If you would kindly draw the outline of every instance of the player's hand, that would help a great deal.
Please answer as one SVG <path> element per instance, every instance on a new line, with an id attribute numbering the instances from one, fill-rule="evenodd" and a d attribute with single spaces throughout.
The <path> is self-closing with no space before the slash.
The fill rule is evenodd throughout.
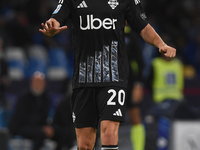
<path id="1" fill-rule="evenodd" d="M 143 96 L 143 88 L 140 84 L 136 84 L 136 86 L 135 84 L 132 90 L 132 100 L 136 103 L 138 103 L 142 100 Z"/>
<path id="2" fill-rule="evenodd" d="M 167 57 L 170 57 L 171 58 L 176 56 L 176 49 L 167 45 L 160 47 L 159 50 L 160 53 L 165 53 L 163 54 Z"/>
<path id="3" fill-rule="evenodd" d="M 50 18 L 45 24 L 43 23 L 41 24 L 43 28 L 44 29 L 39 29 L 39 31 L 43 33 L 45 35 L 51 37 L 57 34 L 66 29 L 67 29 L 67 26 L 64 26 L 60 27 L 60 23 L 56 20 L 54 18 Z"/>

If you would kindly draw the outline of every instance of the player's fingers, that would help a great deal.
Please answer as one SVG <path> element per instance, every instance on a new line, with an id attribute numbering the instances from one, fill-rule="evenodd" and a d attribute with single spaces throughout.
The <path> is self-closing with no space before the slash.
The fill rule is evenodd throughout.
<path id="1" fill-rule="evenodd" d="M 41 23 L 41 25 L 44 29 L 45 26 L 44 23 Z"/>
<path id="2" fill-rule="evenodd" d="M 174 50 L 172 49 L 170 52 L 170 56 L 171 58 L 175 56 L 174 54 Z"/>
<path id="3" fill-rule="evenodd" d="M 40 32 L 47 36 L 50 36 L 46 30 L 44 29 L 39 29 Z"/>
<path id="4" fill-rule="evenodd" d="M 169 57 L 171 57 L 171 52 L 168 48 L 167 55 Z"/>
<path id="5" fill-rule="evenodd" d="M 63 26 L 59 28 L 60 30 L 61 31 L 62 31 L 68 28 L 66 27 L 68 26 Z"/>
<path id="6" fill-rule="evenodd" d="M 43 23 L 41 24 L 43 28 L 43 29 L 47 30 L 47 26 Z"/>
<path id="7" fill-rule="evenodd" d="M 172 48 L 168 51 L 170 51 L 170 57 L 175 57 L 176 51 L 176 49 Z"/>
<path id="8" fill-rule="evenodd" d="M 39 29 L 40 32 L 44 33 L 45 31 L 43 29 Z"/>
<path id="9" fill-rule="evenodd" d="M 169 53 L 167 51 L 164 55 L 167 57 L 169 57 Z"/>
<path id="10" fill-rule="evenodd" d="M 171 50 L 169 53 L 169 57 L 172 58 L 173 56 L 173 52 Z"/>
<path id="11" fill-rule="evenodd" d="M 172 57 L 175 57 L 174 51 L 172 54 Z"/>
<path id="12" fill-rule="evenodd" d="M 67 26 L 62 26 L 64 27 L 61 27 L 57 29 L 56 28 L 56 33 L 54 34 L 57 34 L 66 29 L 67 29 Z"/>
<path id="13" fill-rule="evenodd" d="M 176 49 L 174 49 L 173 56 L 174 58 L 176 55 Z"/>
<path id="14" fill-rule="evenodd" d="M 48 31 L 45 29 L 39 29 L 39 31 L 46 32 Z"/>
<path id="15" fill-rule="evenodd" d="M 168 51 L 166 49 L 162 48 L 160 48 L 159 51 L 161 53 L 166 53 Z"/>
<path id="16" fill-rule="evenodd" d="M 52 27 L 52 22 L 51 21 L 47 21 L 46 24 L 47 27 L 50 28 Z"/>
<path id="17" fill-rule="evenodd" d="M 173 56 L 173 52 L 170 52 L 170 58 L 174 57 Z"/>
<path id="18" fill-rule="evenodd" d="M 173 57 L 177 56 L 176 55 L 176 50 L 173 54 Z"/>
<path id="19" fill-rule="evenodd" d="M 170 57 L 170 50 L 169 49 L 165 49 L 166 51 L 164 55 L 168 57 Z"/>
<path id="20" fill-rule="evenodd" d="M 55 24 L 53 20 L 52 23 L 52 27 L 55 27 Z"/>
<path id="21" fill-rule="evenodd" d="M 40 32 L 44 33 L 45 31 L 43 29 L 39 29 Z"/>
<path id="22" fill-rule="evenodd" d="M 43 33 L 47 31 L 45 28 L 45 24 L 43 23 L 41 23 L 41 25 L 43 28 L 44 29 L 39 29 L 39 31 Z"/>

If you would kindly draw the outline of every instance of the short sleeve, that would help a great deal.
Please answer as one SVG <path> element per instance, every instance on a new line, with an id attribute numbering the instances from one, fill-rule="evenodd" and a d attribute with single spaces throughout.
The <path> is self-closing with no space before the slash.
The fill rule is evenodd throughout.
<path id="1" fill-rule="evenodd" d="M 146 16 L 142 9 L 141 3 L 139 1 L 135 0 L 129 0 L 129 5 L 128 5 L 126 10 L 125 17 L 128 23 L 131 27 L 133 29 L 137 32 L 140 33 L 142 29 L 144 29 L 148 23 L 146 20 Z"/>
<path id="2" fill-rule="evenodd" d="M 51 17 L 52 18 L 56 19 L 61 25 L 61 26 L 65 24 L 66 24 L 66 23 L 70 16 L 71 12 L 70 8 L 70 4 L 69 0 L 59 0 L 57 7 L 54 11 Z"/>

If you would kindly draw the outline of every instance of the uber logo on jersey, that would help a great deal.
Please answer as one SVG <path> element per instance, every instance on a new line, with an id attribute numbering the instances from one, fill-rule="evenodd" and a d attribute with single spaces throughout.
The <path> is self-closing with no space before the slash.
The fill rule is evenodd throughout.
<path id="1" fill-rule="evenodd" d="M 94 18 L 94 16 L 92 15 L 87 15 L 87 20 L 83 22 L 82 16 L 78 16 L 80 17 L 80 29 L 83 30 L 90 30 L 94 29 L 96 30 L 101 28 L 102 26 L 105 29 L 111 29 L 115 30 L 115 24 L 117 21 L 117 19 L 106 18 L 102 20 L 98 18 Z"/>

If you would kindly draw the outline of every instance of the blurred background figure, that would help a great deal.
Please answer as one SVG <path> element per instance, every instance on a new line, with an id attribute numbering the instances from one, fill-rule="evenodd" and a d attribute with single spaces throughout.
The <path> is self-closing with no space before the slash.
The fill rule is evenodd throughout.
<path id="1" fill-rule="evenodd" d="M 140 111 L 140 107 L 141 101 L 143 97 L 143 72 L 144 64 L 142 56 L 142 52 L 138 38 L 136 33 L 134 33 L 128 25 L 125 27 L 126 39 L 125 37 L 126 44 L 126 48 L 128 52 L 130 66 L 129 67 L 129 75 L 127 91 L 127 102 L 126 104 L 130 118 L 132 126 L 131 127 L 130 137 L 132 144 L 133 149 L 136 150 L 144 150 L 145 146 L 145 130 L 144 126 L 142 122 L 142 117 Z"/>
<path id="2" fill-rule="evenodd" d="M 42 147 L 44 139 L 48 138 L 52 138 L 54 133 L 52 127 L 47 124 L 47 119 L 50 105 L 50 101 L 45 90 L 45 76 L 44 74 L 39 72 L 35 72 L 32 77 L 31 79 L 30 88 L 26 91 L 25 91 L 19 96 L 12 118 L 10 122 L 9 128 L 12 135 L 20 135 L 25 138 L 32 139 L 33 141 L 33 150 L 38 150 Z"/>
<path id="3" fill-rule="evenodd" d="M 3 42 L 4 42 L 2 37 L 0 35 L 0 130 L 6 126 L 6 122 L 8 117 L 6 113 L 7 106 L 6 93 L 8 87 L 10 83 L 8 71 L 8 65 L 3 49 Z M 8 137 L 4 132 L 3 135 L 0 131 L 0 145 L 2 149 L 3 150 L 7 148 L 8 138 Z"/>
<path id="4" fill-rule="evenodd" d="M 3 50 L 3 39 L 4 38 L 0 37 L 0 108 L 5 106 L 6 102 L 5 94 L 6 90 L 7 86 L 8 87 L 9 83 L 9 79 L 8 68 L 9 70 L 8 66 L 7 61 L 4 55 Z"/>
<path id="5" fill-rule="evenodd" d="M 50 102 L 49 96 L 46 90 L 46 82 L 45 75 L 42 73 L 37 71 L 33 75 L 31 79 L 30 89 L 24 92 L 20 95 L 16 105 L 15 110 L 12 117 L 9 128 L 11 133 L 13 136 L 18 135 L 22 136 L 24 138 L 31 139 L 33 142 L 33 150 L 38 150 L 43 147 L 44 141 L 46 139 L 50 139 L 56 142 L 56 150 L 63 150 L 64 147 L 67 150 L 72 147 L 75 139 L 75 133 L 72 120 L 72 115 L 70 105 L 70 94 L 65 95 L 56 108 L 55 113 L 53 119 L 53 123 L 48 122 L 48 118 L 50 110 L 50 106 L 51 100 Z"/>
<path id="6" fill-rule="evenodd" d="M 176 118 L 176 114 L 175 114 L 178 109 L 178 108 L 183 101 L 184 97 L 183 91 L 184 87 L 184 82 L 183 65 L 181 61 L 176 58 L 168 58 L 163 55 L 165 54 L 161 54 L 162 56 L 153 59 L 149 77 L 147 82 L 151 92 L 152 92 L 152 96 L 154 101 L 154 105 L 150 108 L 145 117 L 146 124 L 147 128 L 147 137 L 146 135 L 147 140 L 146 147 L 150 150 L 167 150 L 168 148 L 168 139 L 169 135 L 170 121 L 171 121 Z"/>

